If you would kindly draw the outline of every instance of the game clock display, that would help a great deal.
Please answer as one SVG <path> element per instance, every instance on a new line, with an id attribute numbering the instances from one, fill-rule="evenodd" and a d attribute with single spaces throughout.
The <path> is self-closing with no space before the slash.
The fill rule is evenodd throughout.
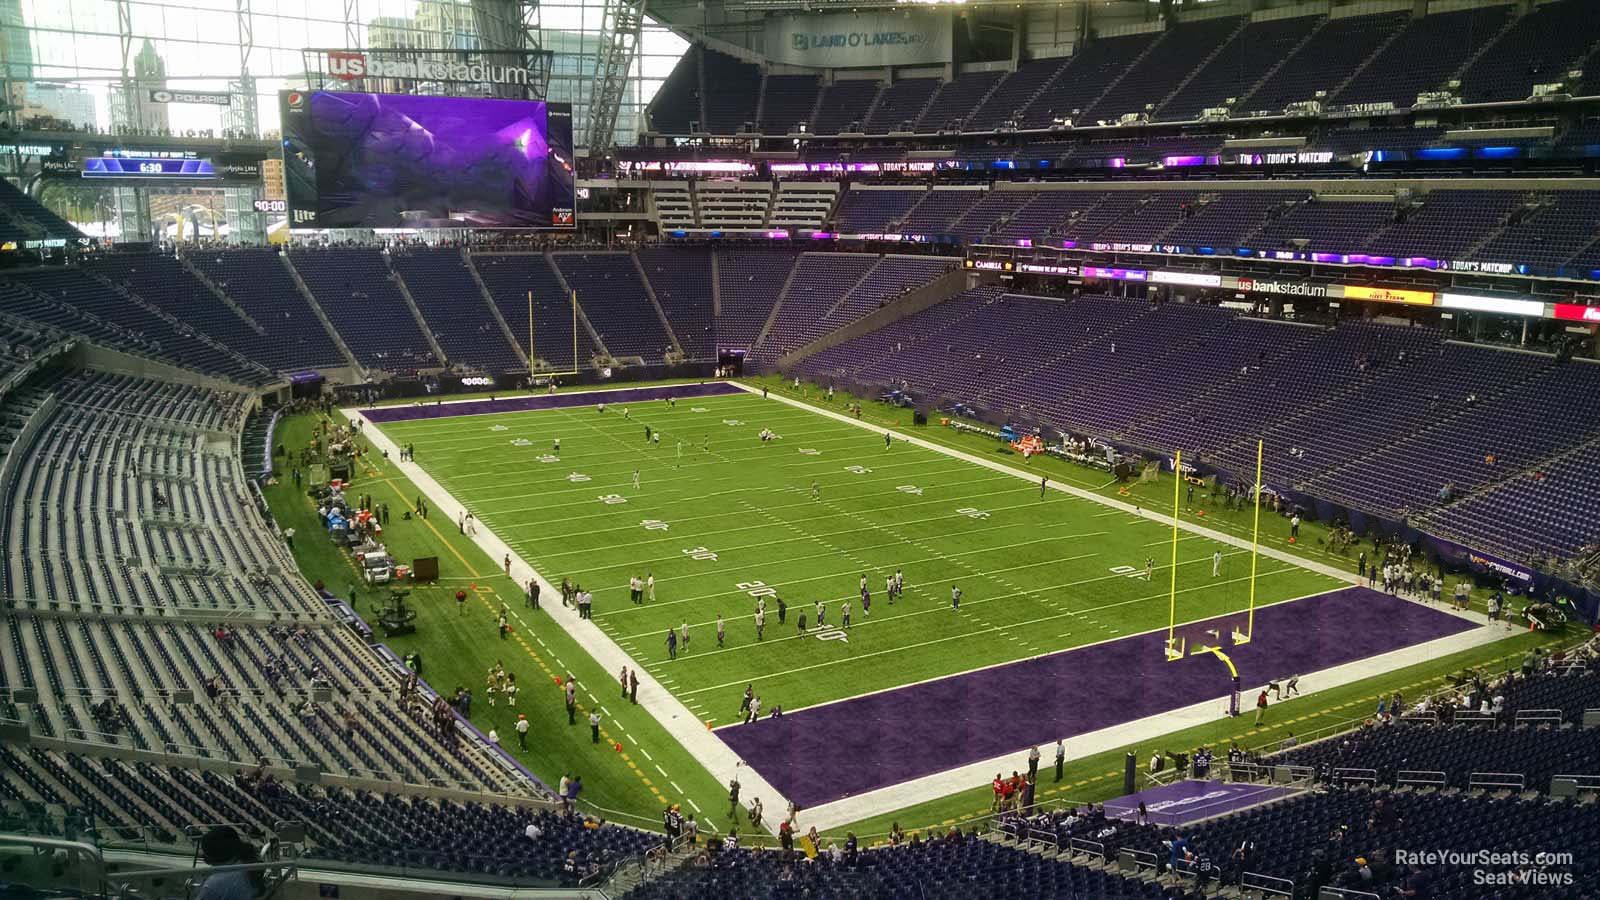
<path id="1" fill-rule="evenodd" d="M 217 177 L 211 159 L 179 159 L 101 156 L 84 158 L 82 173 L 83 178 L 182 178 L 213 179 Z"/>

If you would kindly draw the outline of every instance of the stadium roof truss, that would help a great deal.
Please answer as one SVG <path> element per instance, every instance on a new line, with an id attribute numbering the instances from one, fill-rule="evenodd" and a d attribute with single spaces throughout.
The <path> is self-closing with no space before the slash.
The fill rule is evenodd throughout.
<path id="1" fill-rule="evenodd" d="M 643 24 L 645 0 L 605 0 L 590 96 L 590 113 L 587 145 L 591 154 L 609 150 L 613 146 L 616 121 L 622 103 L 627 93 L 628 79 L 638 52 Z"/>

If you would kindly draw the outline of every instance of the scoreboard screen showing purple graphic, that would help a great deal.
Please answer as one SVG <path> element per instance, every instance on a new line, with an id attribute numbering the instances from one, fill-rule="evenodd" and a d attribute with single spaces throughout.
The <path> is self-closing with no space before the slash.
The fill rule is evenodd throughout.
<path id="1" fill-rule="evenodd" d="M 571 106 L 540 101 L 403 95 L 336 91 L 287 91 L 280 93 L 286 189 L 292 228 L 574 228 L 574 180 Z"/>

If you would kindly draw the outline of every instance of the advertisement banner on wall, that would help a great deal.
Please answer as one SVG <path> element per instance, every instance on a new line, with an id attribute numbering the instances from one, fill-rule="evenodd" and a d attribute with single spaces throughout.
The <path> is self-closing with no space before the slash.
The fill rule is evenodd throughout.
<path id="1" fill-rule="evenodd" d="M 1554 304 L 1553 317 L 1559 320 L 1587 323 L 1591 324 L 1600 323 L 1600 306 L 1591 306 L 1580 304 L 1558 303 Z"/>
<path id="2" fill-rule="evenodd" d="M 1346 285 L 1343 291 L 1343 298 L 1412 305 L 1432 305 L 1434 301 L 1434 293 L 1430 291 L 1409 290 L 1362 286 Z"/>
<path id="3" fill-rule="evenodd" d="M 769 18 L 766 24 L 766 55 L 771 62 L 819 68 L 880 67 L 948 63 L 952 58 L 952 19 L 948 13 L 906 10 L 806 16 L 785 16 Z"/>

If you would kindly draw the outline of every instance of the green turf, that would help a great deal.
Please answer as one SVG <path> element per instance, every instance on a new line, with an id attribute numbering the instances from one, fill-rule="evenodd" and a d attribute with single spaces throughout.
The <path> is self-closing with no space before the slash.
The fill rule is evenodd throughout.
<path id="1" fill-rule="evenodd" d="M 391 505 L 393 515 L 384 540 L 399 559 L 438 555 L 444 580 L 436 587 L 416 587 L 411 602 L 419 612 L 417 634 L 384 639 L 397 653 L 422 652 L 425 678 L 436 688 L 447 692 L 459 684 L 473 688 L 476 698 L 472 719 L 481 729 L 498 728 L 504 746 L 516 748 L 511 711 L 487 706 L 482 690 L 486 667 L 501 659 L 517 677 L 523 699 L 517 709 L 531 720 L 528 750 L 516 752 L 520 760 L 553 787 L 565 772 L 583 776 L 588 811 L 647 827 L 659 821 L 661 807 L 668 802 L 684 803 L 684 813 L 715 814 L 713 828 L 727 828 L 725 789 L 642 709 L 621 701 L 614 674 L 604 671 L 544 613 L 521 609 L 521 591 L 449 521 L 402 520 L 401 511 L 418 491 L 396 468 L 369 453 L 354 488 Z M 293 551 L 304 574 L 342 597 L 354 596 L 356 609 L 371 622 L 388 591 L 358 587 L 349 557 L 321 537 L 311 501 L 290 484 L 288 466 L 281 457 L 275 461 L 279 480 L 265 491 L 279 526 L 297 530 Z M 308 444 L 318 420 L 312 416 L 293 416 L 280 423 L 275 442 L 294 452 Z M 579 725 L 569 726 L 554 672 L 575 674 L 581 684 Z M 519 629 L 523 641 L 497 639 L 494 616 L 502 599 L 531 627 Z M 605 743 L 593 745 L 587 728 L 591 690 L 604 708 Z M 466 616 L 458 616 L 451 597 L 458 586 L 478 587 Z M 612 749 L 615 742 L 624 743 L 622 753 Z"/>
<path id="2" fill-rule="evenodd" d="M 392 423 L 381 427 L 395 441 L 414 445 L 418 463 L 551 581 L 570 577 L 593 592 L 595 622 L 706 722 L 733 722 L 745 684 L 752 683 L 765 704 L 793 709 L 1167 626 L 1173 605 L 1180 623 L 1245 608 L 1249 599 L 1250 552 L 1185 533 L 1179 537 L 1175 599 L 1171 593 L 1172 528 L 1053 491 L 1020 479 L 901 441 L 887 448 L 881 434 L 768 399 L 743 394 L 666 404 L 574 408 Z M 1257 570 L 1256 603 L 1269 603 L 1337 587 L 1337 580 L 1265 557 Z M 758 640 L 753 619 L 757 595 L 772 591 L 788 602 L 787 622 L 780 625 L 770 596 L 765 639 Z M 819 599 L 836 627 L 845 601 L 852 605 L 852 628 L 798 631 L 800 615 L 813 625 Z M 657 580 L 655 602 L 630 603 L 627 579 L 650 574 Z M 887 604 L 885 580 L 900 566 L 909 587 L 898 605 Z M 669 660 L 665 633 L 688 623 L 689 648 Z M 861 609 L 858 578 L 864 573 L 873 598 L 870 617 Z M 664 432 L 660 445 L 644 442 L 646 426 Z M 951 585 L 964 592 L 960 611 L 950 609 Z M 725 617 L 726 642 L 715 642 L 717 616 Z M 1211 574 L 1216 550 L 1225 555 L 1220 576 Z M 757 438 L 763 427 L 782 437 L 768 443 Z M 563 444 L 559 462 L 550 453 L 558 436 Z"/>
<path id="3" fill-rule="evenodd" d="M 548 577 L 578 576 L 596 593 L 596 623 L 632 643 L 635 656 L 673 680 L 679 693 L 732 682 L 688 697 L 721 723 L 735 710 L 741 672 L 754 672 L 766 701 L 798 706 L 1013 658 L 1081 643 L 1071 623 L 1057 630 L 1031 620 L 1131 599 L 1134 603 L 1088 613 L 1083 641 L 1162 626 L 1166 621 L 1164 568 L 1149 586 L 1140 578 L 1110 578 L 1109 566 L 1167 560 L 1169 530 L 1063 496 L 1039 504 L 1037 486 L 902 444 L 884 452 L 881 438 L 768 400 L 732 398 L 635 407 L 627 424 L 592 408 L 384 426 L 418 445 L 418 462 L 474 508 Z M 501 644 L 494 635 L 491 593 L 457 619 L 448 598 L 461 578 L 518 605 L 519 592 L 450 521 L 403 522 L 397 514 L 418 490 L 393 468 L 372 457 L 364 489 L 388 498 L 396 514 L 387 539 L 400 557 L 439 555 L 447 582 L 417 591 L 421 631 L 388 641 L 397 651 L 422 650 L 434 685 L 481 684 L 483 668 L 500 657 L 518 674 L 535 737 L 520 758 L 544 779 L 581 771 L 590 801 L 650 824 L 664 802 L 680 801 L 727 827 L 724 789 L 644 712 L 605 695 L 615 681 L 545 615 L 520 611 L 540 641 Z M 1258 732 L 1228 720 L 1165 737 L 1161 746 L 1180 747 L 1244 736 L 1246 745 L 1274 744 L 1288 728 L 1303 734 L 1360 715 L 1378 693 L 1436 684 L 1444 673 L 1553 640 L 1544 634 L 1520 637 L 1274 706 L 1274 719 Z M 791 601 L 826 596 L 835 622 L 840 598 L 855 594 L 861 564 L 817 541 L 828 541 L 872 564 L 873 618 L 856 613 L 848 643 L 793 639 L 796 607 L 781 630 L 769 604 L 767 642 L 756 644 L 741 580 L 770 581 Z M 1106 473 L 1055 460 L 998 453 L 995 441 L 934 426 L 912 430 L 909 411 L 867 402 L 862 419 L 1110 496 L 1171 507 L 1171 480 L 1124 488 L 1108 484 Z M 300 530 L 295 552 L 304 571 L 343 596 L 354 574 L 342 554 L 317 539 L 314 514 L 304 497 L 281 483 L 267 492 L 279 521 Z M 1248 601 L 1242 585 L 1211 583 L 1209 541 L 1182 540 L 1179 589 L 1180 616 L 1237 608 Z M 986 788 L 965 791 L 838 829 L 874 835 L 896 820 L 911 829 L 972 821 L 987 808 Z M 548 670 L 570 670 L 611 712 L 605 723 L 625 744 L 623 753 L 592 746 L 586 726 L 569 727 Z M 1070 762 L 1066 781 L 1043 790 L 1045 799 L 1100 799 L 1120 793 L 1120 750 Z M 1262 543 L 1353 569 L 1353 559 L 1323 552 L 1321 525 L 1308 522 L 1292 548 L 1282 519 L 1263 516 Z M 1302 569 L 1263 578 L 1260 602 L 1326 589 L 1328 580 Z M 963 629 L 980 619 L 1000 628 L 986 643 L 949 624 L 948 587 L 934 572 L 955 572 L 965 591 Z M 1250 514 L 1209 509 L 1201 499 L 1183 518 L 1249 537 Z M 649 568 L 659 579 L 657 607 L 636 610 L 627 604 L 626 576 Z M 694 639 L 681 662 L 665 670 L 664 630 L 689 618 Z M 904 564 L 909 586 L 904 609 L 884 605 L 881 575 Z M 296 416 L 279 429 L 279 442 L 295 448 L 309 439 L 312 420 Z M 726 602 L 729 650 L 712 654 L 714 614 Z M 556 430 L 564 440 L 562 464 L 532 462 L 544 450 Z M 489 716 L 480 700 L 473 717 L 481 726 L 495 721 L 508 742 L 510 715 Z M 644 450 L 644 422 L 666 430 L 660 450 Z M 718 553 L 715 563 L 672 556 L 701 545 Z M 844 410 L 845 394 L 826 404 L 809 385 L 806 400 L 830 409 Z M 752 435 L 765 424 L 785 438 L 761 446 Z M 751 511 L 741 499 L 792 523 L 802 534 Z M 358 591 L 358 607 L 370 617 L 377 594 Z M 991 513 L 987 520 L 947 514 L 966 506 Z M 665 535 L 640 525 L 648 517 L 669 522 Z M 597 498 L 612 492 L 630 501 L 607 506 Z M 822 501 L 809 500 L 812 479 L 822 483 Z M 998 576 L 1017 583 L 1015 593 L 989 581 Z M 630 473 L 640 467 L 642 490 L 634 495 Z M 921 496 L 894 490 L 902 483 L 923 488 Z M 799 455 L 801 445 L 825 451 L 820 458 Z M 752 381 L 794 393 L 775 378 Z M 564 479 L 576 470 L 592 480 L 575 484 Z M 871 474 L 849 474 L 847 464 L 872 468 Z M 1069 539 L 1062 535 L 1094 531 L 1114 533 Z M 1244 563 L 1230 555 L 1228 577 Z M 674 445 L 686 441 L 681 469 Z M 935 547 L 939 557 L 901 539 Z M 1262 572 L 1282 564 L 1262 558 Z"/>

